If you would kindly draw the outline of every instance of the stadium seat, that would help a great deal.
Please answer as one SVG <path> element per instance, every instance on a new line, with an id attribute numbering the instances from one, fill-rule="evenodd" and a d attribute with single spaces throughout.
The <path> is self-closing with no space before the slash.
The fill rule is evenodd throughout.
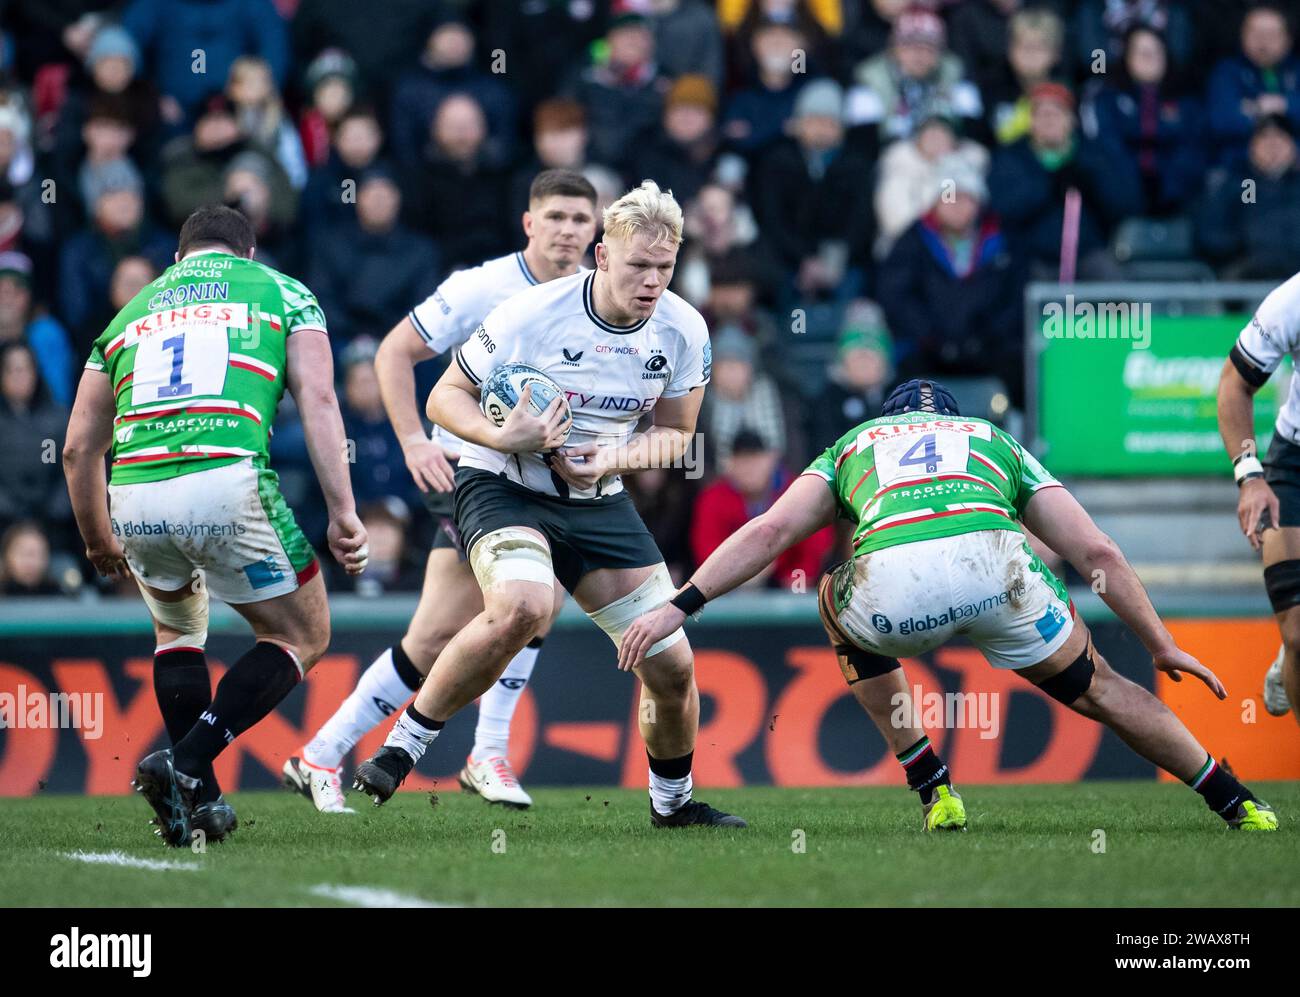
<path id="1" fill-rule="evenodd" d="M 1191 220 L 1185 217 L 1179 216 L 1167 219 L 1131 218 L 1121 223 L 1114 237 L 1112 246 L 1115 257 L 1121 264 L 1143 261 L 1184 261 L 1195 256 Z"/>

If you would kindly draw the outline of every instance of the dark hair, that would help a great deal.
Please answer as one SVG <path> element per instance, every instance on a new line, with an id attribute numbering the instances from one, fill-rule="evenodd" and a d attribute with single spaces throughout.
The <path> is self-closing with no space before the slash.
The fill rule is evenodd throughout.
<path id="1" fill-rule="evenodd" d="M 177 253 L 182 257 L 197 247 L 217 245 L 227 248 L 235 255 L 246 256 L 255 245 L 253 226 L 244 214 L 226 205 L 210 204 L 196 209 L 186 220 L 181 229 Z"/>
<path id="2" fill-rule="evenodd" d="M 529 191 L 529 200 L 530 204 L 552 196 L 564 196 L 585 198 L 591 201 L 594 206 L 597 202 L 597 194 L 593 185 L 581 174 L 571 170 L 561 169 L 548 169 L 538 174 L 531 183 Z"/>
<path id="3" fill-rule="evenodd" d="M 1 374 L 11 354 L 21 351 L 28 354 L 34 373 L 35 385 L 32 395 L 27 402 L 28 407 L 33 410 L 42 408 L 51 402 L 52 396 L 41 372 L 39 360 L 33 347 L 25 340 L 16 340 L 0 344 L 0 372 Z M 13 411 L 8 398 L 0 394 L 0 412 L 12 415 Z"/>

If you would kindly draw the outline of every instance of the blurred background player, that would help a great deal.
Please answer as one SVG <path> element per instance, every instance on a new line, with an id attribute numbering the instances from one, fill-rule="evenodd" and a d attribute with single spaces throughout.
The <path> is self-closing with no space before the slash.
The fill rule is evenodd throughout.
<path id="1" fill-rule="evenodd" d="M 921 793 L 926 828 L 966 825 L 964 807 L 951 788 L 948 772 L 920 728 L 896 724 L 898 702 L 911 703 L 898 658 L 925 654 L 961 634 L 977 646 L 993 667 L 1012 669 L 1045 693 L 1084 716 L 1105 724 L 1140 755 L 1186 782 L 1233 829 L 1277 830 L 1276 814 L 1215 761 L 1172 712 L 1151 693 L 1115 672 L 1097 652 L 1063 585 L 1028 547 L 1020 522 L 1087 577 L 1105 572 L 1104 601 L 1142 641 L 1156 668 L 1180 682 L 1182 672 L 1196 676 L 1222 700 L 1227 693 L 1213 672 L 1175 645 L 1128 562 L 1077 501 L 1016 440 L 984 419 L 962 418 L 950 393 L 935 382 L 913 379 L 886 398 L 881 417 L 859 425 L 827 449 L 767 512 L 748 523 L 717 549 L 670 602 L 630 624 L 620 650 L 620 668 L 636 667 L 644 650 L 682 626 L 686 616 L 760 572 L 780 553 L 845 514 L 854 523 L 853 557 L 822 577 L 818 605 L 845 679 L 906 770 L 910 786 Z"/>
<path id="2" fill-rule="evenodd" d="M 1300 385 L 1293 376 L 1285 402 L 1278 412 L 1273 437 L 1263 463 L 1257 458 L 1253 397 L 1277 369 L 1283 357 L 1300 351 L 1300 273 L 1270 292 L 1234 345 L 1222 370 L 1218 391 L 1219 432 L 1233 462 L 1235 479 L 1239 487 L 1238 518 L 1241 530 L 1254 549 L 1262 551 L 1265 585 L 1284 643 L 1265 675 L 1263 698 L 1268 713 L 1279 717 L 1292 710 L 1300 723 Z"/>
<path id="3" fill-rule="evenodd" d="M 134 784 L 152 806 L 166 843 L 188 845 L 194 827 L 217 841 L 236 826 L 234 811 L 222 798 L 211 764 L 228 744 L 272 711 L 325 652 L 330 634 L 328 605 L 319 563 L 278 490 L 278 477 L 268 466 L 267 444 L 275 411 L 287 385 L 301 412 L 311 455 L 329 511 L 328 543 L 336 559 L 353 575 L 363 570 L 367 555 L 365 531 L 355 512 L 324 316 L 307 287 L 254 260 L 253 229 L 246 218 L 229 207 L 198 208 L 182 225 L 175 265 L 137 294 L 95 341 L 81 381 L 68 428 L 63 459 L 72 505 L 90 562 L 105 576 L 134 575 L 156 626 L 155 691 L 172 746 L 141 760 Z M 250 622 L 258 642 L 232 665 L 212 696 L 205 657 L 209 592 L 229 604 Z M 112 483 L 105 482 L 103 456 L 112 448 Z"/>
<path id="4" fill-rule="evenodd" d="M 545 625 L 552 611 L 556 578 L 617 646 L 630 620 L 669 599 L 673 588 L 663 557 L 624 489 L 621 476 L 634 470 L 672 466 L 689 448 L 712 367 L 708 331 L 701 314 L 668 289 L 682 236 L 683 213 L 674 198 L 648 179 L 603 211 L 604 238 L 595 248 L 597 269 L 524 291 L 495 308 L 461 348 L 429 398 L 428 415 L 466 440 L 456 475 L 456 521 L 483 596 L 484 609 L 448 643 L 435 669 L 375 755 L 357 768 L 354 786 L 380 805 L 392 796 L 451 716 L 492 685 L 514 655 Z M 699 696 L 689 644 L 680 627 L 649 648 L 638 671 L 642 684 L 638 718 L 648 757 L 652 825 L 659 827 L 698 825 L 744 827 L 746 822 L 693 799 L 692 762 L 699 722 Z M 511 361 L 535 365 L 559 384 L 569 403 L 557 397 L 540 416 L 529 413 L 530 387 L 499 427 L 480 411 L 480 384 Z M 635 432 L 645 416 L 650 428 Z"/>
<path id="5" fill-rule="evenodd" d="M 414 369 L 418 364 L 462 345 L 496 305 L 527 287 L 575 273 L 595 234 L 595 190 L 582 175 L 566 170 L 546 170 L 533 179 L 522 223 L 528 242 L 524 249 L 453 274 L 387 334 L 374 360 L 385 405 L 411 473 L 439 527 L 428 560 L 420 601 L 404 637 L 379 655 L 361 677 L 354 691 L 302 750 L 301 756 L 288 759 L 283 768 L 284 783 L 307 796 L 322 813 L 352 812 L 345 805 L 341 785 L 341 765 L 344 757 L 366 733 L 406 702 L 419 687 L 449 640 L 482 611 L 482 599 L 452 515 L 454 461 L 458 461 L 463 441 L 436 424 L 431 438 L 424 430 L 417 403 Z M 510 723 L 550 625 L 550 619 L 516 656 L 480 700 L 474 746 L 459 777 L 460 785 L 492 802 L 524 809 L 532 804 L 507 759 Z M 557 587 L 555 606 L 557 612 L 564 594 Z"/>

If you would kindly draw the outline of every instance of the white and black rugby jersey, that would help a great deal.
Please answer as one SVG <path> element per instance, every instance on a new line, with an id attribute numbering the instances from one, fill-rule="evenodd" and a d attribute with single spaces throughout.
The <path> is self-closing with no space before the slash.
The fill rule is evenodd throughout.
<path id="1" fill-rule="evenodd" d="M 608 446 L 624 442 L 661 397 L 680 397 L 708 383 L 711 371 L 711 349 L 706 323 L 697 310 L 676 294 L 666 290 L 648 319 L 627 327 L 614 326 L 596 315 L 593 303 L 594 272 L 582 272 L 527 289 L 497 306 L 454 356 L 468 379 L 478 385 L 503 363 L 522 362 L 536 366 L 557 382 L 568 398 L 574 421 L 568 446 L 591 442 Z M 591 489 L 576 491 L 551 472 L 541 454 L 505 454 L 471 443 L 464 443 L 460 465 L 507 473 L 508 478 L 541 493 L 579 499 L 612 494 L 623 489 L 619 475 L 608 476 Z"/>

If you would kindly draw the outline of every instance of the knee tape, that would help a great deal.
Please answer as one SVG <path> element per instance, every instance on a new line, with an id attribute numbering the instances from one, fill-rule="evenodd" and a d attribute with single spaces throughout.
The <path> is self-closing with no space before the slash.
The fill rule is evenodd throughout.
<path id="1" fill-rule="evenodd" d="M 617 647 L 621 645 L 622 636 L 636 618 L 665 604 L 674 596 L 675 589 L 665 565 L 660 564 L 652 575 L 632 592 L 599 610 L 588 614 L 590 619 L 608 635 Z M 659 653 L 685 637 L 684 630 L 680 627 L 666 637 L 651 646 L 646 653 L 647 658 Z"/>
<path id="2" fill-rule="evenodd" d="M 1040 690 L 1067 706 L 1073 704 L 1090 686 L 1095 670 L 1092 644 L 1090 639 L 1088 645 L 1076 660 L 1059 673 L 1037 685 Z"/>
<path id="3" fill-rule="evenodd" d="M 191 592 L 184 600 L 165 602 L 156 598 L 137 580 L 143 598 L 155 620 L 167 627 L 177 631 L 182 635 L 179 639 L 160 646 L 156 650 L 166 650 L 174 647 L 193 646 L 201 649 L 205 647 L 208 630 L 209 614 L 208 598 L 205 591 Z"/>
<path id="4" fill-rule="evenodd" d="M 549 547 L 544 540 L 530 530 L 508 527 L 492 531 L 475 542 L 469 554 L 470 564 L 481 589 L 485 592 L 493 586 L 505 581 L 526 581 L 554 586 L 554 574 Z"/>
<path id="5" fill-rule="evenodd" d="M 1264 578 L 1266 590 L 1274 612 L 1280 613 L 1300 603 L 1300 560 L 1287 560 L 1272 565 L 1264 569 Z"/>

